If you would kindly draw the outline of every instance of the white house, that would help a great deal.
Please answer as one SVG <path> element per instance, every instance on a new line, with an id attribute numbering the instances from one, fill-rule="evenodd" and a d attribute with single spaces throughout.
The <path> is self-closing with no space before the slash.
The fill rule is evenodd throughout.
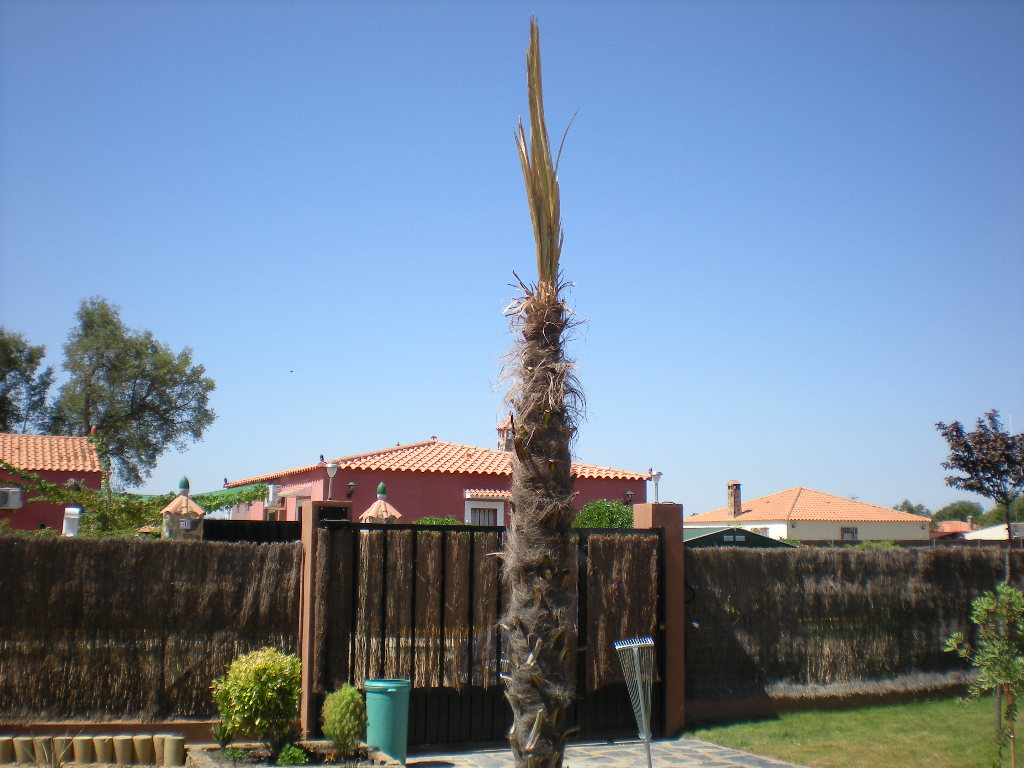
<path id="1" fill-rule="evenodd" d="M 999 524 L 965 532 L 962 537 L 967 540 L 1007 541 L 1007 532 L 1005 523 Z M 1024 538 L 1024 522 L 1011 522 L 1011 529 L 1014 540 Z"/>
<path id="2" fill-rule="evenodd" d="M 781 492 L 747 501 L 741 500 L 740 483 L 734 481 L 727 484 L 727 506 L 685 518 L 684 525 L 730 524 L 776 539 L 793 539 L 805 541 L 893 541 L 929 540 L 929 518 L 801 487 L 792 488 Z"/>

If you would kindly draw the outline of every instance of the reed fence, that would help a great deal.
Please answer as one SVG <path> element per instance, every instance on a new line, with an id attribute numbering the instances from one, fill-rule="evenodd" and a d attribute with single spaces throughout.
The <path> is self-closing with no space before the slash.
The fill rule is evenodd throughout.
<path id="1" fill-rule="evenodd" d="M 979 593 L 993 589 L 1002 576 L 1003 553 L 985 550 L 936 548 L 858 551 L 849 549 L 772 549 L 707 548 L 687 550 L 686 573 L 691 598 L 687 604 L 686 655 L 686 690 L 688 699 L 721 699 L 758 696 L 810 696 L 929 687 L 966 679 L 966 662 L 942 650 L 946 638 L 955 631 L 971 632 L 970 603 Z"/>
<path id="2" fill-rule="evenodd" d="M 270 644 L 287 651 L 296 651 L 301 548 L 299 544 L 234 544 L 50 537 L 0 536 L 0 592 L 4 597 L 0 615 L 0 718 L 11 720 L 30 718 L 140 718 L 205 717 L 215 713 L 208 688 L 236 655 Z"/>

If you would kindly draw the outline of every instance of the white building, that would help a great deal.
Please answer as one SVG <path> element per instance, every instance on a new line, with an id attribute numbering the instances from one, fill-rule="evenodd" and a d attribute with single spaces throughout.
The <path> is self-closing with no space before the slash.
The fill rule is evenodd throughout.
<path id="1" fill-rule="evenodd" d="M 781 492 L 747 501 L 741 500 L 740 483 L 733 481 L 727 485 L 728 506 L 685 518 L 683 526 L 694 525 L 723 524 L 734 525 L 776 539 L 793 539 L 805 541 L 898 541 L 929 540 L 929 518 L 797 486 Z"/>

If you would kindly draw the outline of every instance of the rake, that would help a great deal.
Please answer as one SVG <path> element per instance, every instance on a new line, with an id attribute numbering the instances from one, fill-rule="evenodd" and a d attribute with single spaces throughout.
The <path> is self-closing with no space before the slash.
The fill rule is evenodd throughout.
<path id="1" fill-rule="evenodd" d="M 649 637 L 616 640 L 613 645 L 619 656 L 639 731 L 638 735 L 645 745 L 648 768 L 652 768 L 652 761 L 650 744 L 651 734 L 651 712 L 652 690 L 654 679 L 654 640 Z"/>

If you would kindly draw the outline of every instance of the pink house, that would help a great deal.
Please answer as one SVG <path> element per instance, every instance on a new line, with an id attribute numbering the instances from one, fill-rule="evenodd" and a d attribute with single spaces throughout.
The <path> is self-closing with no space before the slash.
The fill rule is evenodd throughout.
<path id="1" fill-rule="evenodd" d="M 86 437 L 0 433 L 0 459 L 11 465 L 37 474 L 44 480 L 61 485 L 71 480 L 80 481 L 83 486 L 97 490 L 101 487 L 102 473 L 96 446 Z M 0 510 L 0 519 L 7 521 L 12 528 L 27 530 L 45 526 L 59 531 L 63 530 L 64 508 L 60 505 L 44 502 L 28 502 L 25 494 L 14 489 L 11 476 L 0 470 L 0 491 L 7 490 L 3 495 L 5 502 Z"/>
<path id="2" fill-rule="evenodd" d="M 229 488 L 255 483 L 271 484 L 271 504 L 252 503 L 246 512 L 234 513 L 235 519 L 263 519 L 298 520 L 297 506 L 304 500 L 350 499 L 353 504 L 353 517 L 357 517 L 377 501 L 378 484 L 385 483 L 388 503 L 401 513 L 401 523 L 413 522 L 421 518 L 453 516 L 462 521 L 487 525 L 504 525 L 508 522 L 511 475 L 511 453 L 506 450 L 487 449 L 432 439 L 426 441 L 323 461 L 307 466 L 259 475 L 228 483 Z M 576 509 L 595 499 L 619 500 L 628 503 L 646 502 L 646 473 L 575 462 L 572 466 L 576 493 L 573 504 Z M 328 469 L 334 469 L 334 478 L 329 477 Z"/>

